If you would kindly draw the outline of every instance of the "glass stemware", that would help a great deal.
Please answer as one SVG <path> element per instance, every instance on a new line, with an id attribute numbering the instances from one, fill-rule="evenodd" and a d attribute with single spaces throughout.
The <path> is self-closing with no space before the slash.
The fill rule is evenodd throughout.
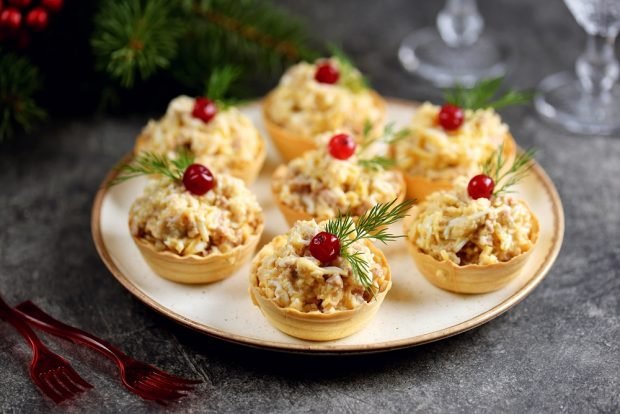
<path id="1" fill-rule="evenodd" d="M 476 0 L 447 0 L 444 7 L 437 16 L 436 27 L 430 27 L 413 32 L 403 39 L 398 53 L 400 61 L 406 70 L 426 79 L 441 87 L 446 87 L 458 84 L 470 86 L 481 79 L 505 75 L 507 66 L 508 48 L 497 43 L 496 39 L 483 32 L 484 22 L 478 10 Z"/>
<path id="2" fill-rule="evenodd" d="M 574 73 L 564 72 L 548 76 L 539 84 L 535 104 L 536 109 L 543 118 L 570 131 L 578 133 L 607 135 L 620 131 L 620 86 L 618 85 L 619 65 L 614 52 L 614 45 L 620 26 L 620 0 L 564 0 L 566 4 L 580 26 L 584 28 L 588 36 L 585 50 L 577 60 Z"/>

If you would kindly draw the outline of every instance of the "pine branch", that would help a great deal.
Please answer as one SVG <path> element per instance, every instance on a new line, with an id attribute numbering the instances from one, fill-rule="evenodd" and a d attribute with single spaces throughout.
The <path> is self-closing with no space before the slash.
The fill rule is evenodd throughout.
<path id="1" fill-rule="evenodd" d="M 319 55 L 307 47 L 307 37 L 299 21 L 267 1 L 255 0 L 182 0 L 183 13 L 188 29 L 180 46 L 179 53 L 172 67 L 173 76 L 188 87 L 195 88 L 204 84 L 205 72 L 211 72 L 213 68 L 223 64 L 234 65 L 242 69 L 246 77 L 267 73 L 272 74 L 277 73 L 289 64 L 301 60 L 313 60 Z"/>
<path id="2" fill-rule="evenodd" d="M 250 77 L 259 71 L 274 73 L 290 63 L 302 59 L 313 59 L 318 55 L 308 48 L 306 36 L 299 22 L 267 1 L 257 0 L 179 0 L 171 2 L 164 0 L 107 0 L 95 18 L 95 31 L 91 41 L 99 69 L 103 71 L 126 87 L 131 87 L 139 80 L 145 81 L 156 73 L 168 71 L 194 93 L 202 93 L 209 78 L 218 75 L 218 68 L 222 66 L 237 67 Z"/>
<path id="3" fill-rule="evenodd" d="M 27 60 L 10 53 L 5 53 L 0 50 L 0 142 L 12 137 L 19 129 L 30 132 L 36 124 L 46 119 L 47 115 L 45 111 L 37 105 L 33 96 L 40 88 L 41 82 L 39 70 Z"/>
<path id="4" fill-rule="evenodd" d="M 104 70 L 113 78 L 119 81 L 125 87 L 133 86 L 137 77 L 145 80 L 159 70 L 169 66 L 172 58 L 176 55 L 177 43 L 182 33 L 180 21 L 177 17 L 173 2 L 162 0 L 112 0 L 105 2 L 95 17 L 95 31 L 90 41 L 97 59 L 97 65 L 99 69 Z"/>

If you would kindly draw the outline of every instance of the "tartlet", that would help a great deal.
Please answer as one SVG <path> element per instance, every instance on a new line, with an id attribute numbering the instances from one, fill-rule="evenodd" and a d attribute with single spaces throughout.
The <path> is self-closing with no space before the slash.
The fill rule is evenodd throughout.
<path id="1" fill-rule="evenodd" d="M 484 198 L 472 199 L 467 192 L 468 180 L 464 176 L 456 180 L 453 189 L 433 193 L 422 203 L 412 208 L 404 221 L 408 249 L 422 274 L 433 284 L 443 289 L 460 293 L 483 293 L 500 289 L 519 274 L 526 263 L 534 248 L 539 236 L 539 222 L 525 202 L 507 194 L 498 194 L 490 199 Z"/>
<path id="2" fill-rule="evenodd" d="M 198 100 L 187 96 L 179 96 L 171 101 L 164 116 L 158 120 L 150 120 L 137 138 L 134 149 L 136 155 L 143 152 L 155 152 L 174 159 L 180 150 L 189 150 L 195 157 L 197 162 L 208 166 L 216 173 L 227 173 L 242 180 L 247 184 L 251 184 L 256 178 L 264 162 L 266 155 L 265 143 L 259 132 L 250 119 L 236 108 L 217 106 L 217 113 L 206 121 L 193 115 Z"/>
<path id="3" fill-rule="evenodd" d="M 318 224 L 313 220 L 297 222 L 286 234 L 278 236 L 262 248 L 252 262 L 250 276 L 250 294 L 253 302 L 273 326 L 285 333 L 298 338 L 315 341 L 325 341 L 343 338 L 361 330 L 371 319 L 378 310 L 392 284 L 390 268 L 383 253 L 367 240 L 357 241 L 350 247 L 352 251 L 357 252 L 367 261 L 372 278 L 373 293 L 367 290 L 353 274 L 349 263 L 341 257 L 326 265 L 315 259 L 309 251 L 309 245 L 313 237 L 324 230 L 325 223 Z"/>
<path id="4" fill-rule="evenodd" d="M 263 213 L 255 197 L 245 186 L 241 180 L 226 174 L 217 174 L 215 187 L 203 195 L 196 195 L 187 190 L 183 183 L 158 176 L 152 178 L 141 196 L 132 203 L 129 214 L 129 226 L 132 237 L 149 266 L 159 275 L 172 281 L 191 284 L 208 283 L 228 277 L 249 260 L 255 249 L 262 233 L 264 225 Z"/>
<path id="5" fill-rule="evenodd" d="M 471 175 L 495 151 L 502 145 L 504 159 L 513 160 L 517 149 L 516 144 L 507 126 L 493 109 L 464 110 L 464 120 L 461 126 L 453 130 L 446 130 L 437 122 L 441 107 L 426 102 L 417 108 L 410 125 L 410 135 L 392 145 L 392 154 L 397 168 L 402 171 L 407 185 L 407 197 L 421 201 L 435 191 L 451 189 L 455 179 L 464 175 Z"/>
<path id="6" fill-rule="evenodd" d="M 288 161 L 301 155 L 306 151 L 316 148 L 317 144 L 313 138 L 318 134 L 337 129 L 345 129 L 357 134 L 361 134 L 366 123 L 370 122 L 378 133 L 383 127 L 386 114 L 385 101 L 374 91 L 363 86 L 350 87 L 349 82 L 362 83 L 362 76 L 356 69 L 344 64 L 338 59 L 321 59 L 314 63 L 303 62 L 293 66 L 282 77 L 278 86 L 265 97 L 262 106 L 263 118 L 267 131 L 284 160 Z M 339 80 L 334 83 L 323 83 L 315 79 L 318 68 L 326 64 L 331 65 L 338 70 L 347 74 L 341 73 Z"/>
<path id="7" fill-rule="evenodd" d="M 349 213 L 356 219 L 378 203 L 385 203 L 396 199 L 396 205 L 404 199 L 406 191 L 402 175 L 399 171 L 380 168 L 376 169 L 366 167 L 359 163 L 363 156 L 359 147 L 348 159 L 338 159 L 332 156 L 328 148 L 330 138 L 342 135 L 342 131 L 335 131 L 321 134 L 314 140 L 320 144 L 316 149 L 309 151 L 276 169 L 272 176 L 272 190 L 276 203 L 289 225 L 293 225 L 296 221 L 313 219 L 320 221 L 335 217 L 340 213 Z"/>

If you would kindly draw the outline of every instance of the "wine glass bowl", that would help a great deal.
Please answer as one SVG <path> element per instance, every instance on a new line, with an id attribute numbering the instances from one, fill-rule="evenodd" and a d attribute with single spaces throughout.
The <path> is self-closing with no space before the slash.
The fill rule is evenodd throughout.
<path id="1" fill-rule="evenodd" d="M 548 76 L 539 84 L 535 102 L 535 107 L 543 119 L 576 133 L 586 134 L 609 135 L 620 131 L 620 104 L 619 65 L 614 53 L 614 45 L 620 26 L 620 0 L 565 0 L 566 4 L 580 26 L 582 26 L 588 35 L 586 48 L 576 61 L 574 73 L 564 72 Z"/>

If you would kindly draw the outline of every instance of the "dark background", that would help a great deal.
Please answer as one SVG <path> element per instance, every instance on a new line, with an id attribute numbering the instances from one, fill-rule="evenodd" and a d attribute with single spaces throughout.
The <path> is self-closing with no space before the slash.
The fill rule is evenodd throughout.
<path id="1" fill-rule="evenodd" d="M 347 357 L 312 357 L 260 351 L 211 339 L 176 325 L 140 303 L 118 284 L 100 261 L 91 240 L 89 219 L 92 200 L 102 177 L 131 146 L 136 135 L 148 118 L 144 115 L 72 117 L 56 119 L 35 136 L 21 139 L 20 144 L 3 147 L 0 159 L 0 291 L 11 304 L 30 298 L 58 318 L 86 329 L 123 347 L 128 353 L 182 375 L 202 378 L 205 382 L 194 395 L 171 408 L 181 412 L 233 411 L 320 412 L 400 411 L 449 412 L 617 412 L 620 408 L 620 213 L 620 142 L 619 138 L 578 137 L 542 125 L 531 107 L 509 109 L 502 113 L 520 145 L 539 147 L 538 159 L 558 187 L 566 212 L 566 233 L 561 254 L 546 279 L 530 296 L 508 313 L 479 328 L 440 342 L 385 354 Z M 317 38 L 340 42 L 383 95 L 420 100 L 439 97 L 435 88 L 402 72 L 395 57 L 398 43 L 410 30 L 433 23 L 441 2 L 404 0 L 374 1 L 345 0 L 335 1 L 298 0 L 277 2 L 303 17 Z M 570 68 L 583 47 L 585 36 L 561 1 L 513 0 L 480 1 L 487 26 L 516 47 L 517 57 L 508 84 L 518 87 L 534 87 L 544 75 Z M 62 352 L 96 387 L 94 391 L 58 410 L 81 412 L 144 412 L 160 409 L 126 392 L 115 378 L 115 368 L 92 354 L 51 339 L 51 347 Z M 31 351 L 9 326 L 0 322 L 0 412 L 37 412 L 55 409 L 37 391 L 26 375 Z"/>

